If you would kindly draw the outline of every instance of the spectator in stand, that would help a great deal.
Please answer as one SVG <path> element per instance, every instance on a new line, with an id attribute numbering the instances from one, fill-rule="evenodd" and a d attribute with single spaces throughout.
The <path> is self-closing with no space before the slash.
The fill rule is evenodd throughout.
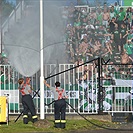
<path id="1" fill-rule="evenodd" d="M 66 44 L 66 50 L 65 48 L 66 55 L 66 59 L 69 63 L 71 59 L 70 50 L 70 45 Z"/>
<path id="2" fill-rule="evenodd" d="M 88 9 L 84 8 L 79 9 L 81 10 L 81 13 L 80 17 L 81 23 L 83 20 L 83 19 L 87 17 L 88 13 L 87 14 L 87 10 Z"/>
<path id="3" fill-rule="evenodd" d="M 86 26 L 81 26 L 80 31 L 81 35 L 80 39 L 81 37 L 81 41 L 86 35 L 87 37 L 87 31 L 85 27 Z"/>
<path id="4" fill-rule="evenodd" d="M 131 26 L 133 30 L 133 7 L 132 9 L 132 15 Z"/>
<path id="5" fill-rule="evenodd" d="M 115 29 L 115 25 L 117 25 L 115 17 L 111 17 L 113 18 L 109 21 L 109 32 L 112 33 L 113 33 Z"/>
<path id="6" fill-rule="evenodd" d="M 81 59 L 81 55 L 79 51 L 79 47 L 77 47 L 75 53 L 75 61 L 77 61 L 80 57 Z M 74 63 L 75 63 L 75 62 L 74 61 Z"/>
<path id="7" fill-rule="evenodd" d="M 133 64 L 133 41 L 131 41 L 132 47 L 131 48 L 132 53 L 129 55 L 129 58 L 131 62 Z M 133 67 L 131 66 L 131 67 Z M 132 69 L 133 69 L 133 68 Z"/>
<path id="8" fill-rule="evenodd" d="M 130 59 L 128 55 L 124 50 L 121 55 L 121 64 L 126 64 L 130 63 Z"/>
<path id="9" fill-rule="evenodd" d="M 89 44 L 88 46 L 88 41 L 86 37 L 85 36 L 82 40 L 80 45 L 79 46 L 79 53 L 83 56 L 81 57 L 85 62 L 84 58 L 85 60 L 85 53 L 88 48 Z"/>
<path id="10" fill-rule="evenodd" d="M 98 29 L 101 25 L 102 27 L 102 25 L 99 20 L 96 20 L 95 25 L 95 29 Z"/>
<path id="11" fill-rule="evenodd" d="M 72 40 L 72 36 L 73 36 L 75 31 L 74 30 L 74 29 L 71 24 L 68 24 L 65 30 L 66 40 L 66 41 L 70 42 Z"/>
<path id="12" fill-rule="evenodd" d="M 123 24 L 126 18 L 126 14 L 123 7 L 122 8 L 121 6 L 120 11 L 117 15 L 117 16 L 118 29 L 121 29 L 121 24 Z"/>
<path id="13" fill-rule="evenodd" d="M 115 43 L 113 39 L 110 40 L 110 44 L 112 47 L 112 51 L 114 55 L 115 55 L 115 54 L 117 50 Z"/>
<path id="14" fill-rule="evenodd" d="M 89 20 L 88 21 L 86 27 L 87 33 L 91 34 L 91 31 L 89 30 L 94 30 L 95 29 L 94 24 L 93 26 Z"/>
<path id="15" fill-rule="evenodd" d="M 6 68 L 3 66 L 1 66 L 0 69 L 0 84 L 7 84 L 13 82 L 11 78 L 11 69 Z M 10 70 L 10 71 L 9 72 L 9 70 Z"/>
<path id="16" fill-rule="evenodd" d="M 87 24 L 87 19 L 88 21 L 87 16 L 85 19 L 84 17 L 81 23 L 81 26 L 85 26 L 86 28 Z"/>
<path id="17" fill-rule="evenodd" d="M 116 47 L 119 53 L 121 52 L 120 49 L 121 51 L 120 46 L 120 33 L 118 29 L 118 25 L 115 25 L 115 29 L 112 35 L 112 37 L 114 41 Z"/>
<path id="18" fill-rule="evenodd" d="M 80 19 L 75 19 L 74 26 L 76 28 L 81 26 L 81 24 Z"/>
<path id="19" fill-rule="evenodd" d="M 98 41 L 100 40 L 95 40 L 94 47 L 94 52 L 100 52 L 101 47 L 102 47 L 100 42 Z"/>
<path id="20" fill-rule="evenodd" d="M 103 27 L 104 25 L 107 29 L 108 23 L 109 19 L 110 21 L 110 16 L 106 9 L 105 8 L 102 16 L 103 23 Z"/>
<path id="21" fill-rule="evenodd" d="M 106 41 L 110 41 L 112 34 L 110 34 L 110 32 L 109 28 L 105 28 L 104 30 L 105 32 L 104 37 Z"/>
<path id="22" fill-rule="evenodd" d="M 133 41 L 133 31 L 131 30 L 129 31 L 128 32 L 127 40 L 131 40 L 132 43 Z"/>
<path id="23" fill-rule="evenodd" d="M 79 66 L 79 67 L 76 67 L 76 78 L 79 79 L 79 77 L 81 77 L 83 73 L 83 66 L 79 66 L 80 65 L 84 63 L 83 61 L 82 58 L 79 57 L 78 59 L 76 60 L 76 62 L 75 62 L 75 66 Z M 78 77 L 78 76 L 80 76 Z"/>
<path id="24" fill-rule="evenodd" d="M 103 50 L 102 48 L 103 54 L 101 55 L 104 60 L 106 61 L 110 59 L 110 53 L 107 48 L 104 48 Z"/>
<path id="25" fill-rule="evenodd" d="M 131 60 L 133 57 L 132 58 L 133 55 L 133 42 L 132 44 L 131 40 L 128 40 L 126 44 L 124 45 L 124 49 L 126 53 L 127 53 Z"/>
<path id="26" fill-rule="evenodd" d="M 72 40 L 72 46 L 74 50 L 75 53 L 76 49 L 79 45 L 79 41 L 76 36 L 76 34 L 74 34 Z"/>
<path id="27" fill-rule="evenodd" d="M 102 20 L 103 22 L 102 17 L 102 9 L 98 9 L 97 13 L 96 11 L 97 19 L 98 20 L 100 25 L 102 25 Z"/>
<path id="28" fill-rule="evenodd" d="M 9 65 L 9 61 L 7 57 L 3 57 L 2 60 L 2 65 Z"/>
<path id="29" fill-rule="evenodd" d="M 98 40 L 100 43 L 100 45 L 101 43 L 103 47 L 104 46 L 105 38 L 105 36 L 104 36 L 106 33 L 106 28 L 103 26 L 99 26 L 99 28 L 95 30 L 95 36 L 93 35 L 91 35 L 95 37 L 94 40 Z"/>
<path id="30" fill-rule="evenodd" d="M 13 83 L 12 74 L 12 69 L 6 68 L 5 71 L 5 82 L 6 84 Z"/>
<path id="31" fill-rule="evenodd" d="M 76 7 L 74 13 L 74 20 L 78 19 L 79 21 L 80 19 L 81 13 L 80 8 L 81 7 Z"/>
<path id="32" fill-rule="evenodd" d="M 95 25 L 95 24 L 97 17 L 96 13 L 94 9 L 92 9 L 91 12 L 88 17 L 89 17 L 89 22 L 90 20 L 91 25 Z"/>
<path id="33" fill-rule="evenodd" d="M 70 44 L 70 60 L 68 60 L 72 63 L 75 62 L 75 58 L 73 57 L 75 57 L 74 54 L 74 50 L 72 46 L 72 44 Z"/>
<path id="34" fill-rule="evenodd" d="M 112 18 L 116 18 L 116 13 L 114 9 L 114 6 L 111 6 L 110 13 L 110 20 L 112 20 Z"/>
<path id="35" fill-rule="evenodd" d="M 107 41 L 106 43 L 106 47 L 108 50 L 111 56 L 113 54 L 112 49 L 112 47 L 110 41 Z"/>
<path id="36" fill-rule="evenodd" d="M 132 16 L 132 8 L 130 7 L 128 7 L 126 11 L 126 14 L 125 23 L 127 27 L 127 30 L 130 30 L 131 26 Z"/>
<path id="37" fill-rule="evenodd" d="M 86 52 L 86 61 L 88 61 L 92 60 L 93 56 L 92 52 L 93 54 L 92 49 L 91 47 L 87 49 Z"/>
<path id="38" fill-rule="evenodd" d="M 128 32 L 125 24 L 123 24 L 125 23 L 121 24 L 120 34 L 121 46 L 120 50 L 121 49 L 120 51 L 123 52 L 123 48 L 124 44 L 126 44 Z"/>
<path id="39" fill-rule="evenodd" d="M 120 8 L 117 2 L 115 2 L 114 5 L 114 10 L 116 14 L 118 14 L 120 9 Z"/>
<path id="40" fill-rule="evenodd" d="M 89 64 L 87 66 L 86 64 L 83 68 L 82 66 L 82 76 L 81 74 L 77 80 L 76 78 L 77 83 L 79 83 L 81 87 L 82 87 L 86 90 L 88 86 L 88 81 L 91 80 L 92 76 L 92 72 L 94 68 L 93 69 L 93 65 Z M 87 97 L 87 94 L 86 95 Z"/>

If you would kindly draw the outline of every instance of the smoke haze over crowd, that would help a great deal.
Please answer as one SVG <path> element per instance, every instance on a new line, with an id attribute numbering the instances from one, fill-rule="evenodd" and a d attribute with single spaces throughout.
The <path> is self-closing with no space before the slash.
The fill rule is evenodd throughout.
<path id="1" fill-rule="evenodd" d="M 4 37 L 4 48 L 12 66 L 15 67 L 18 72 L 25 76 L 31 76 L 37 72 L 40 68 L 40 26 L 39 1 L 31 1 L 33 2 L 25 6 L 25 9 L 23 13 L 23 18 L 16 23 L 11 26 L 9 30 Z M 44 2 L 44 64 L 47 64 L 52 63 L 56 64 L 57 60 L 60 64 L 65 62 L 65 47 L 63 43 L 63 31 L 62 27 L 63 27 L 61 18 L 60 13 L 59 5 L 58 5 L 52 1 L 52 4 L 48 2 Z"/>

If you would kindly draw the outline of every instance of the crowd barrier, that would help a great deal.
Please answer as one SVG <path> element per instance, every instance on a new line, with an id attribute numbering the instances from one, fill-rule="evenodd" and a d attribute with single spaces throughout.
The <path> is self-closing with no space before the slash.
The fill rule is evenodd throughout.
<path id="1" fill-rule="evenodd" d="M 80 112 L 82 113 L 91 114 L 98 114 L 99 110 L 101 110 L 104 112 L 132 112 L 132 79 L 118 79 L 120 78 L 115 79 L 113 78 L 114 81 L 112 83 L 112 79 L 102 79 L 100 82 L 102 89 L 102 96 L 99 92 L 99 86 L 98 69 L 91 63 L 92 64 L 87 64 L 87 68 L 89 69 L 87 75 L 88 76 L 86 80 L 83 80 L 83 78 L 81 78 L 81 75 L 84 75 L 85 67 L 86 66 L 82 66 L 82 71 L 78 71 L 80 70 L 79 68 L 68 71 L 61 74 L 53 77 L 47 80 L 48 84 L 49 83 L 52 87 L 56 81 L 60 81 L 61 83 L 61 87 L 65 89 L 69 98 L 67 101 L 76 109 Z M 0 88 L 0 96 L 8 96 L 9 100 L 9 114 L 16 114 L 21 112 L 23 108 L 22 106 L 21 99 L 21 95 L 18 89 L 18 85 L 17 81 L 20 77 L 24 77 L 22 75 L 17 72 L 9 66 L 0 66 L 4 68 L 3 70 L 7 70 L 5 68 L 12 70 L 11 73 L 7 73 L 10 75 L 10 79 L 6 74 L 3 78 L 3 74 L 5 74 L 5 72 L 1 75 L 0 79 L 1 83 Z M 40 91 L 38 91 L 40 88 L 40 72 L 37 73 L 31 77 L 31 84 L 33 88 L 34 101 L 36 108 L 37 113 L 40 113 Z M 44 68 L 45 74 L 45 78 L 50 76 L 49 75 L 49 74 L 53 75 L 74 67 L 76 66 L 73 64 L 59 64 L 58 67 L 54 64 L 50 64 L 52 65 L 45 65 Z M 44 87 L 44 100 L 46 104 L 47 104 L 51 103 L 54 99 L 53 100 L 53 95 L 52 93 L 48 88 Z M 53 103 L 50 106 L 45 108 L 45 114 L 49 114 L 53 113 L 54 107 Z M 72 114 L 77 112 L 71 110 L 71 108 L 67 106 L 67 113 L 68 113 Z M 102 106 L 99 109 L 99 103 L 100 102 Z M 99 95 L 101 95 L 100 100 L 99 99 Z M 125 68 L 126 64 L 124 67 Z"/>

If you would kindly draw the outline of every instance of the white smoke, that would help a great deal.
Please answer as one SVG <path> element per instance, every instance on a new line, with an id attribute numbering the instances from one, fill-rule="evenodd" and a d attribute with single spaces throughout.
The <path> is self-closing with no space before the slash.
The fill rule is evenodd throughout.
<path id="1" fill-rule="evenodd" d="M 39 2 L 36 1 L 32 3 L 32 8 L 28 8 L 27 12 L 26 10 L 27 15 L 18 23 L 11 27 L 10 28 L 9 32 L 5 35 L 4 40 L 4 47 L 6 51 L 8 57 L 10 61 L 12 66 L 15 67 L 18 72 L 25 76 L 31 76 L 35 74 L 40 68 L 40 29 L 39 6 Z M 55 5 L 52 1 L 52 5 L 47 3 L 44 3 L 44 50 L 44 64 L 49 63 L 54 63 L 58 60 L 59 63 L 64 63 L 65 61 L 65 48 L 63 42 L 63 36 L 62 21 L 61 19 L 59 5 Z"/>

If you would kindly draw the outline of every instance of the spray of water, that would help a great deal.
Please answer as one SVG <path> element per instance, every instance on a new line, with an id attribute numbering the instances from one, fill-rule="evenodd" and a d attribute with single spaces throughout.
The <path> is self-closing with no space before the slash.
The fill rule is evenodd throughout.
<path id="1" fill-rule="evenodd" d="M 39 23 L 40 25 L 39 5 L 39 1 L 32 1 L 32 7 L 28 8 L 25 12 L 26 15 L 17 23 L 12 26 L 9 30 L 4 37 L 4 47 L 7 55 L 12 66 L 15 67 L 18 72 L 25 76 L 31 76 L 35 74 L 40 68 L 40 33 L 39 28 L 40 30 Z M 62 30 L 63 32 L 62 25 L 62 21 L 61 19 L 59 5 L 55 4 L 52 0 L 52 4 L 50 3 L 44 2 L 44 64 L 49 63 L 54 63 L 58 60 L 59 63 L 64 63 L 65 61 L 65 57 L 64 52 L 65 54 L 65 48 L 63 42 L 63 37 Z"/>

